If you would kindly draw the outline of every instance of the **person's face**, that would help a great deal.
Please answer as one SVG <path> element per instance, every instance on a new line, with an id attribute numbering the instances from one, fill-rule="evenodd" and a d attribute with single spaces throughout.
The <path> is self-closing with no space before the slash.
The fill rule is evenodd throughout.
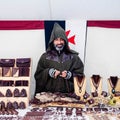
<path id="1" fill-rule="evenodd" d="M 59 47 L 57 48 L 62 48 L 65 44 L 65 42 L 62 38 L 58 38 L 53 41 L 54 46 Z"/>

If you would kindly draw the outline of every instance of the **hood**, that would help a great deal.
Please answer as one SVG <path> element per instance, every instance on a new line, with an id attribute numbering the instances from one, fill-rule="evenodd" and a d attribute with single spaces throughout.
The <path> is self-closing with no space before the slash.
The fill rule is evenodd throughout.
<path id="1" fill-rule="evenodd" d="M 68 43 L 68 40 L 64 29 L 57 23 L 55 23 L 53 27 L 53 30 L 52 30 L 50 39 L 49 44 L 52 42 L 54 42 L 52 41 L 58 38 L 61 38 L 65 40 L 66 43 Z"/>
<path id="2" fill-rule="evenodd" d="M 65 42 L 65 48 L 64 46 L 65 51 L 79 54 L 75 51 L 71 50 L 70 51 L 68 44 L 68 40 L 64 29 L 57 23 L 55 23 L 53 27 L 53 30 L 52 30 L 49 42 L 47 51 L 49 51 L 53 49 L 53 41 L 58 38 L 62 38 Z"/>

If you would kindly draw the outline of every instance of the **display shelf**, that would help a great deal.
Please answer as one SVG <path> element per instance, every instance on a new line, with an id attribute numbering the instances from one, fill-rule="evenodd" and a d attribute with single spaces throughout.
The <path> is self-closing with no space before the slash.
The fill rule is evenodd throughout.
<path id="1" fill-rule="evenodd" d="M 97 92 L 98 95 L 96 96 L 100 97 L 102 92 L 102 77 L 99 75 L 92 75 L 92 77 L 90 77 L 90 82 L 91 94 Z"/>
<path id="2" fill-rule="evenodd" d="M 108 93 L 113 96 L 114 96 L 115 92 L 120 92 L 120 78 L 119 78 L 116 76 L 109 76 L 111 77 L 107 79 L 108 89 Z"/>
<path id="3" fill-rule="evenodd" d="M 13 81 L 18 80 L 30 80 L 30 77 L 0 77 L 0 80 L 15 80 Z"/>
<path id="4" fill-rule="evenodd" d="M 30 87 L 31 71 L 31 58 L 16 58 L 16 59 L 12 59 L 13 60 L 14 60 L 14 62 L 12 66 L 8 66 L 10 65 L 8 64 L 12 65 L 11 64 L 11 59 L 5 59 L 0 59 L 0 66 L 1 64 L 0 69 L 0 94 L 1 94 L 0 98 L 0 102 L 2 101 L 7 105 L 8 102 L 12 102 L 10 103 L 17 102 L 19 105 L 21 102 L 25 103 L 25 107 L 28 107 L 30 98 Z M 17 72 L 15 73 L 13 75 L 13 72 Z M 10 91 L 10 96 L 9 94 Z M 16 95 L 17 93 L 17 97 Z M 18 71 L 15 71 L 16 70 Z"/>
<path id="5" fill-rule="evenodd" d="M 80 96 L 80 99 L 84 99 L 83 96 L 85 94 L 86 88 L 86 80 L 85 76 L 77 77 L 78 76 L 74 77 L 74 91 L 77 96 Z"/>

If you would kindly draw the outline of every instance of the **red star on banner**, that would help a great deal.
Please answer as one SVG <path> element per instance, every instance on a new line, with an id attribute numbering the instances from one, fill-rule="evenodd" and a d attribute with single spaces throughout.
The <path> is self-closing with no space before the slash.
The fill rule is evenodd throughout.
<path id="1" fill-rule="evenodd" d="M 75 35 L 72 36 L 68 38 L 68 42 L 69 42 L 75 45 Z M 70 32 L 70 30 L 69 30 L 67 31 L 66 32 L 66 33 L 67 38 Z"/>

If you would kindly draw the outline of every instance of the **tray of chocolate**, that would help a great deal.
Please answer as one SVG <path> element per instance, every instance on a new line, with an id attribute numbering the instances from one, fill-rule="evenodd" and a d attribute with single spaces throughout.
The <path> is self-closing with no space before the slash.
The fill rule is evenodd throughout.
<path id="1" fill-rule="evenodd" d="M 107 92 L 106 91 L 102 91 L 101 96 L 92 95 L 94 94 L 92 93 L 91 92 L 92 96 L 88 98 L 90 99 L 87 100 L 87 105 L 89 105 L 89 107 L 93 107 L 97 105 L 107 105 L 109 101 L 109 97 Z"/>
<path id="2" fill-rule="evenodd" d="M 1 101 L 0 104 L 0 115 L 17 115 L 19 113 L 17 111 L 11 102 L 8 102 L 5 106 L 5 102 L 3 101 Z"/>
<path id="3" fill-rule="evenodd" d="M 95 97 L 97 98 L 92 98 L 88 99 L 87 104 L 89 107 L 99 106 L 103 106 L 101 107 L 108 105 L 109 100 L 107 98 L 99 97 Z"/>
<path id="4" fill-rule="evenodd" d="M 74 93 L 57 93 L 59 92 L 55 93 L 46 92 L 42 92 L 37 94 L 36 94 L 35 98 L 30 101 L 30 103 L 32 106 L 36 106 L 45 107 L 51 106 L 58 107 L 56 106 L 71 107 L 79 107 L 84 108 L 86 104 L 87 103 L 81 100 L 79 99 L 81 98 Z"/>
<path id="5" fill-rule="evenodd" d="M 55 107 L 42 107 L 36 106 L 38 107 L 33 106 L 35 107 L 32 107 L 32 109 L 28 111 L 24 117 L 25 119 L 23 120 L 28 120 L 32 119 L 39 120 L 69 120 L 67 119 L 72 120 L 119 120 L 120 118 L 120 108 L 116 108 L 102 107 L 97 106 L 95 107 L 90 107 L 92 108 L 88 107 L 84 108 L 76 107 L 77 108 L 73 107 L 65 107 L 61 106 Z"/>
<path id="6" fill-rule="evenodd" d="M 120 109 L 119 108 L 107 107 L 103 107 L 95 106 L 97 107 L 93 107 L 89 108 L 91 107 L 86 108 L 85 115 L 88 116 L 89 120 L 120 120 L 119 115 L 120 117 Z"/>

